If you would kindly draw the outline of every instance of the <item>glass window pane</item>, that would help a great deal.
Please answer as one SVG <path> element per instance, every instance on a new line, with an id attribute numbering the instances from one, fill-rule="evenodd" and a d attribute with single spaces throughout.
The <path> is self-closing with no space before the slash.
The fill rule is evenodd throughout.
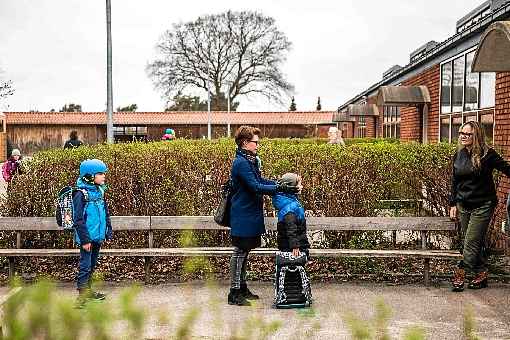
<path id="1" fill-rule="evenodd" d="M 137 127 L 137 134 L 141 134 L 142 135 L 147 134 L 147 127 Z"/>
<path id="2" fill-rule="evenodd" d="M 473 110 L 478 108 L 478 100 L 479 78 L 479 73 L 471 73 L 471 67 L 474 57 L 475 51 L 466 54 L 466 73 L 465 96 L 465 111 Z"/>
<path id="3" fill-rule="evenodd" d="M 123 135 L 124 133 L 124 127 L 122 126 L 114 126 L 114 135 Z"/>
<path id="4" fill-rule="evenodd" d="M 463 100 L 464 78 L 464 74 L 465 64 L 464 55 L 463 57 L 458 58 L 453 61 L 453 83 L 452 100 L 453 112 L 462 112 L 463 108 Z"/>
<path id="5" fill-rule="evenodd" d="M 386 123 L 388 122 L 388 108 L 389 107 L 385 106 L 383 108 L 383 115 L 384 119 L 383 122 Z"/>
<path id="6" fill-rule="evenodd" d="M 462 116 L 460 115 L 454 115 L 456 116 L 452 116 L 451 133 L 451 143 L 456 143 L 458 138 L 459 130 L 462 124 Z"/>
<path id="7" fill-rule="evenodd" d="M 396 124 L 396 133 L 395 138 L 400 138 L 400 124 Z"/>
<path id="8" fill-rule="evenodd" d="M 482 72 L 481 75 L 480 98 L 480 107 L 483 108 L 491 107 L 495 106 L 495 73 L 491 72 Z"/>
<path id="9" fill-rule="evenodd" d="M 452 76 L 452 62 L 447 63 L 442 65 L 441 70 L 441 113 L 447 113 L 451 112 L 451 95 L 450 90 L 451 92 Z"/>
<path id="10" fill-rule="evenodd" d="M 398 106 L 396 110 L 397 117 L 396 115 L 397 119 L 397 122 L 400 122 L 401 118 L 400 106 L 399 108 Z"/>
<path id="11" fill-rule="evenodd" d="M 135 135 L 136 133 L 136 127 L 126 127 L 126 134 L 131 135 Z"/>
<path id="12" fill-rule="evenodd" d="M 443 142 L 449 142 L 450 121 L 450 118 L 447 116 L 442 116 L 440 122 L 440 141 Z"/>
<path id="13" fill-rule="evenodd" d="M 480 123 L 483 130 L 485 134 L 485 138 L 488 143 L 492 143 L 493 141 L 493 136 L 494 118 L 493 113 L 489 113 L 491 114 L 482 114 L 480 118 Z"/>

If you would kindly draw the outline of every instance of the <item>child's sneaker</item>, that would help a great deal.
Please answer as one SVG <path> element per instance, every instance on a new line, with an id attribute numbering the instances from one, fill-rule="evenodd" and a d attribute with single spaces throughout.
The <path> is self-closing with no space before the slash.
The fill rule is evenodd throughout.
<path id="1" fill-rule="evenodd" d="M 105 294 L 99 292 L 91 291 L 88 297 L 89 299 L 98 300 L 100 301 L 105 300 L 106 296 Z"/>

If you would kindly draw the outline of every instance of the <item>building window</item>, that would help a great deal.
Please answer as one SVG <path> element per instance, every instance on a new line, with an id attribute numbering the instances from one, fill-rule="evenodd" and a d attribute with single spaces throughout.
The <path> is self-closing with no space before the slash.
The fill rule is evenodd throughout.
<path id="1" fill-rule="evenodd" d="M 447 113 L 469 111 L 494 107 L 495 101 L 495 73 L 491 72 L 473 73 L 471 69 L 475 51 L 472 51 L 445 63 L 441 67 L 441 113 Z"/>
<path id="2" fill-rule="evenodd" d="M 441 142 L 448 142 L 453 143 L 457 141 L 458 137 L 458 131 L 462 123 L 473 120 L 479 122 L 486 131 L 489 142 L 492 142 L 492 135 L 494 120 L 494 110 L 487 112 L 487 109 L 495 107 L 495 73 L 489 72 L 475 73 L 471 71 L 475 51 L 471 50 L 463 53 L 446 62 L 441 65 L 440 121 L 439 138 Z M 485 123 L 482 123 L 482 115 L 483 117 Z M 483 115 L 480 114 L 483 108 Z"/>
<path id="3" fill-rule="evenodd" d="M 458 58 L 453 61 L 453 77 L 452 100 L 452 112 L 463 112 L 463 103 L 464 81 L 464 73 L 465 71 L 464 56 Z"/>
<path id="4" fill-rule="evenodd" d="M 392 106 L 383 106 L 383 138 L 400 138 L 400 124 L 401 118 L 400 107 Z"/>
<path id="5" fill-rule="evenodd" d="M 479 84 L 480 78 L 478 73 L 471 72 L 471 68 L 475 52 L 474 51 L 466 54 L 466 69 L 465 94 L 464 110 L 469 111 L 473 110 L 478 108 L 478 101 L 479 93 L 478 95 Z"/>
<path id="6" fill-rule="evenodd" d="M 451 76 L 452 70 L 452 66 L 451 62 L 450 62 L 441 66 L 441 113 L 447 113 L 451 112 L 451 94 L 452 74 Z"/>
<path id="7" fill-rule="evenodd" d="M 481 77 L 480 84 L 481 82 L 480 91 L 480 108 L 495 107 L 495 73 L 481 73 Z"/>
<path id="8" fill-rule="evenodd" d="M 114 126 L 114 138 L 116 142 L 126 142 L 141 141 L 146 140 L 148 132 L 148 128 L 145 126 Z"/>
<path id="9" fill-rule="evenodd" d="M 114 136 L 119 137 L 129 137 L 128 139 L 135 137 L 143 137 L 147 135 L 148 131 L 147 127 L 139 126 L 114 126 Z"/>
<path id="10" fill-rule="evenodd" d="M 359 116 L 358 123 L 358 137 L 361 138 L 365 138 L 366 136 L 366 120 L 364 116 Z"/>

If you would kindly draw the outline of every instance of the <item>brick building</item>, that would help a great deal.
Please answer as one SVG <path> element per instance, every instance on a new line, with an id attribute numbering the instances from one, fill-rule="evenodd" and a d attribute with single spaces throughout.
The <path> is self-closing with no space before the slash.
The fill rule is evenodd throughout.
<path id="1" fill-rule="evenodd" d="M 462 123 L 471 120 L 476 120 L 481 124 L 490 142 L 506 159 L 510 159 L 510 72 L 510 21 L 510 0 L 493 0 L 484 2 L 478 7 L 457 21 L 454 34 L 443 42 L 430 41 L 411 53 L 409 63 L 404 66 L 395 65 L 383 73 L 382 79 L 339 107 L 338 112 L 342 119 L 335 119 L 342 128 L 349 129 L 354 136 L 379 137 L 391 137 L 403 140 L 431 143 L 443 142 L 456 143 L 459 129 Z M 500 202 L 496 226 L 501 226 L 502 220 L 506 218 L 504 206 L 510 187 L 510 181 L 506 177 L 499 183 L 498 194 Z M 495 235 L 499 247 L 508 248 L 508 241 L 504 235 Z"/>
<path id="2" fill-rule="evenodd" d="M 66 113 L 50 112 L 5 112 L 7 139 L 10 145 L 17 147 L 25 154 L 31 154 L 37 151 L 55 147 L 62 147 L 72 130 L 76 130 L 81 140 L 87 144 L 94 144 L 106 141 L 106 112 L 70 112 Z M 212 138 L 227 136 L 227 122 L 231 124 L 231 135 L 240 125 L 251 125 L 259 127 L 265 137 L 280 137 L 284 138 L 293 137 L 326 137 L 328 128 L 334 125 L 331 120 L 333 112 L 323 111 L 301 112 L 233 112 L 229 113 L 216 111 L 211 113 Z M 114 117 L 114 135 L 116 141 L 151 140 L 160 140 L 166 128 L 174 129 L 178 138 L 203 138 L 208 136 L 208 112 L 115 112 Z"/>

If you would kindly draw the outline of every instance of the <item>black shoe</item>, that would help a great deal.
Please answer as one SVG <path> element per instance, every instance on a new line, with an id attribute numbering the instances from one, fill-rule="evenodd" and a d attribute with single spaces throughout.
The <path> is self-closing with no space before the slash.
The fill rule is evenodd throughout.
<path id="1" fill-rule="evenodd" d="M 241 289 L 240 289 L 242 296 L 244 296 L 245 299 L 251 300 L 255 300 L 259 299 L 259 296 L 255 294 L 254 294 L 248 289 L 247 285 L 241 285 Z"/>
<path id="2" fill-rule="evenodd" d="M 231 289 L 228 295 L 228 304 L 230 305 L 245 306 L 249 306 L 251 305 L 249 301 L 242 295 L 240 289 Z"/>

